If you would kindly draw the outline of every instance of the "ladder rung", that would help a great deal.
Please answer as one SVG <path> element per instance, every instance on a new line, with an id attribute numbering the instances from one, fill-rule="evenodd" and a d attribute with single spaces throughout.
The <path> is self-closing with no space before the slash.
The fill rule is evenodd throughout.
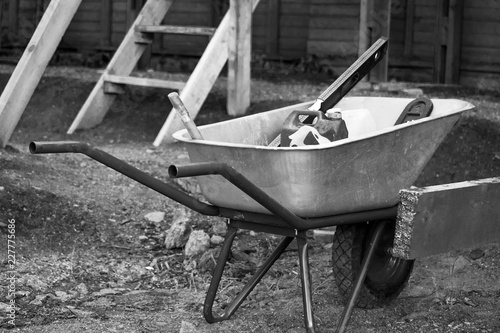
<path id="1" fill-rule="evenodd" d="M 103 81 L 110 83 L 131 85 L 147 87 L 160 88 L 172 89 L 177 90 L 181 90 L 185 87 L 185 82 L 164 80 L 159 79 L 143 78 L 128 76 L 123 76 L 106 74 Z"/>
<path id="2" fill-rule="evenodd" d="M 210 27 L 188 26 L 182 26 L 164 25 L 160 26 L 154 25 L 139 25 L 135 27 L 136 31 L 144 33 L 153 33 L 176 34 L 201 35 L 212 36 L 215 32 L 217 28 Z"/>

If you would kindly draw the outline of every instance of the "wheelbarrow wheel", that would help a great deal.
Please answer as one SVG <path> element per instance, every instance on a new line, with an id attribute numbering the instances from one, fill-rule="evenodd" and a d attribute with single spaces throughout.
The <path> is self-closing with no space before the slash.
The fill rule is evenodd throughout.
<path id="1" fill-rule="evenodd" d="M 380 241 L 375 250 L 373 258 L 368 268 L 367 274 L 356 303 L 357 307 L 368 309 L 376 308 L 385 304 L 397 297 L 404 288 L 410 276 L 415 260 L 406 260 L 391 256 L 388 251 L 393 245 L 395 221 L 388 221 L 385 226 Z M 375 223 L 358 224 L 338 226 L 333 240 L 333 270 L 336 284 L 343 301 L 347 302 L 360 268 L 362 260 L 374 229 Z"/>

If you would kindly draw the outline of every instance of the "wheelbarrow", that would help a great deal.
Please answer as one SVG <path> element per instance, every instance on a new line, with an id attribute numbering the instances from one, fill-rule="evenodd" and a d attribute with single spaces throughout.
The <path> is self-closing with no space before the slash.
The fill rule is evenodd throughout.
<path id="1" fill-rule="evenodd" d="M 228 228 L 204 303 L 204 317 L 210 324 L 229 319 L 293 240 L 297 239 L 305 328 L 307 332 L 315 332 L 308 253 L 308 240 L 314 229 L 336 226 L 333 250 L 333 268 L 337 285 L 346 305 L 338 325 L 339 333 L 345 330 L 355 306 L 370 308 L 383 304 L 396 297 L 403 289 L 412 271 L 414 259 L 421 255 L 450 250 L 457 243 L 469 245 L 460 238 L 438 248 L 434 248 L 417 237 L 423 232 L 434 232 L 426 223 L 424 230 L 419 225 L 418 198 L 423 198 L 432 190 L 410 188 L 436 149 L 464 111 L 472 109 L 474 105 L 460 100 L 432 100 L 434 109 L 430 117 L 393 126 L 401 111 L 412 100 L 402 98 L 352 97 L 343 99 L 337 106 L 343 110 L 368 109 L 376 122 L 372 131 L 320 146 L 294 147 L 271 147 L 267 145 L 279 134 L 280 126 L 293 109 L 305 109 L 310 106 L 309 102 L 200 127 L 204 140 L 192 140 L 185 129 L 176 133 L 174 137 L 185 144 L 192 164 L 171 166 L 167 169 L 171 178 L 198 177 L 201 190 L 208 203 L 199 200 L 141 171 L 105 152 L 81 142 L 31 142 L 29 148 L 31 153 L 81 153 L 202 214 L 227 218 Z M 280 243 L 247 283 L 220 315 L 213 314 L 213 306 L 234 238 L 239 228 L 284 236 Z M 479 189 L 469 191 L 473 197 L 477 197 L 477 191 L 498 196 L 500 180 L 486 180 L 486 189 L 478 182 Z M 400 190 L 406 191 L 406 196 L 400 196 Z M 500 233 L 497 226 L 495 231 L 496 238 Z M 490 240 L 487 235 L 482 240 Z"/>

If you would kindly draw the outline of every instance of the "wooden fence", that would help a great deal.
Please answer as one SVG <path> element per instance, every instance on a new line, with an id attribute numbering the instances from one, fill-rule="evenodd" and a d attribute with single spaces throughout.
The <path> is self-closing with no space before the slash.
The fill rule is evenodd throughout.
<path id="1" fill-rule="evenodd" d="M 254 13 L 252 29 L 252 51 L 270 58 L 293 59 L 305 58 L 312 55 L 327 59 L 336 72 L 341 72 L 357 57 L 367 36 L 363 34 L 363 26 L 373 33 L 367 40 L 372 43 L 377 31 L 385 27 L 390 35 L 389 62 L 389 78 L 416 81 L 458 83 L 499 89 L 500 82 L 500 0 L 392 0 L 389 18 L 385 9 L 365 6 L 382 0 L 262 0 Z M 84 0 L 64 37 L 60 47 L 82 51 L 115 50 L 144 0 Z M 4 0 L 1 10 L 2 47 L 21 47 L 26 44 L 45 8 L 50 0 Z M 165 20 L 166 24 L 182 25 L 217 26 L 228 3 L 224 0 L 177 0 Z M 207 44 L 209 36 L 157 36 L 153 48 L 153 54 L 165 54 L 199 56 Z"/>

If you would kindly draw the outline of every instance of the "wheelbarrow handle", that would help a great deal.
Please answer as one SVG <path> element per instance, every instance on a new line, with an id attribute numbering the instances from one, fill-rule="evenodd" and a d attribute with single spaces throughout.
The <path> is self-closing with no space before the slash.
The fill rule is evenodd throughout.
<path id="1" fill-rule="evenodd" d="M 142 184 L 182 204 L 189 208 L 206 215 L 219 216 L 219 208 L 202 202 L 146 173 L 115 157 L 84 142 L 66 141 L 56 141 L 54 142 L 30 142 L 29 149 L 32 154 L 59 153 L 81 153 Z"/>
<path id="2" fill-rule="evenodd" d="M 244 192 L 249 196 L 293 228 L 297 230 L 301 230 L 307 228 L 307 221 L 301 218 L 270 196 L 250 181 L 243 175 L 233 168 L 224 163 L 214 162 L 203 162 L 179 166 L 171 165 L 168 170 L 170 177 L 175 178 L 197 176 L 216 174 L 223 177 Z"/>

